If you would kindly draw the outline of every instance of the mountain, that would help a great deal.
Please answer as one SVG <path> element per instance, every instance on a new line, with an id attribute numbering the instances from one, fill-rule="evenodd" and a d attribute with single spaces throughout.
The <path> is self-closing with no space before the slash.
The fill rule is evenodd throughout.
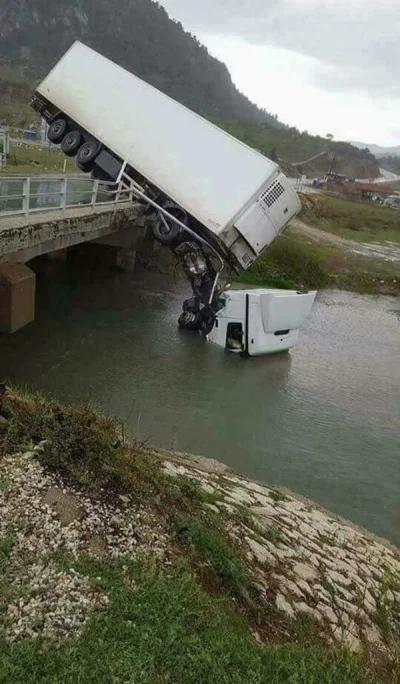
<path id="1" fill-rule="evenodd" d="M 38 120 L 27 104 L 36 84 L 49 70 L 74 41 L 79 39 L 200 114 L 211 120 L 268 156 L 290 162 L 300 162 L 324 152 L 323 156 L 298 169 L 303 173 L 322 176 L 331 169 L 349 176 L 370 177 L 379 175 L 378 164 L 373 155 L 347 143 L 336 142 L 287 127 L 273 115 L 255 105 L 236 88 L 225 65 L 210 55 L 205 47 L 179 23 L 171 20 L 162 6 L 151 0 L 11 0 L 0 0 L 0 122 L 23 128 Z M 289 175 L 296 175 L 295 170 L 290 165 L 285 169 Z"/>
<path id="2" fill-rule="evenodd" d="M 119 0 L 115 3 L 109 0 L 0 0 L 0 59 L 3 64 L 3 69 L 10 65 L 19 71 L 20 81 L 44 76 L 75 39 L 79 39 L 189 107 L 208 117 L 232 117 L 275 126 L 281 126 L 277 119 L 249 101 L 233 84 L 227 67 L 209 54 L 207 50 L 190 34 L 184 31 L 182 25 L 171 20 L 165 10 L 158 4 L 149 0 Z"/>
<path id="3" fill-rule="evenodd" d="M 400 145 L 392 147 L 387 147 L 381 146 L 374 144 L 367 144 L 360 142 L 352 142 L 350 143 L 360 149 L 368 149 L 376 158 L 383 157 L 390 157 L 388 156 L 400 157 Z"/>

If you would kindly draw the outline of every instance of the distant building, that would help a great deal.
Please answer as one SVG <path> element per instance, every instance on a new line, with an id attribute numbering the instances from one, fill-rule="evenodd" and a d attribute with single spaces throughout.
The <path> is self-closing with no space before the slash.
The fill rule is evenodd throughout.
<path id="1" fill-rule="evenodd" d="M 360 199 L 379 200 L 384 200 L 388 197 L 393 194 L 393 188 L 389 185 L 378 183 L 365 183 L 346 181 L 342 181 L 336 185 L 345 194 L 352 197 Z"/>

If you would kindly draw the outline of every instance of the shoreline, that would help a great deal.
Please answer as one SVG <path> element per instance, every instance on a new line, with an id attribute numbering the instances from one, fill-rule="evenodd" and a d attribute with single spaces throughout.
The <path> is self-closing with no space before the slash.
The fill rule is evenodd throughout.
<path id="1" fill-rule="evenodd" d="M 108 621 L 118 576 L 129 593 L 133 581 L 135 589 L 129 600 L 147 583 L 141 573 L 150 563 L 158 583 L 165 575 L 178 584 L 182 566 L 204 596 L 219 597 L 219 610 L 226 611 L 225 600 L 241 622 L 254 648 L 270 649 L 276 644 L 303 644 L 303 649 L 318 647 L 333 657 L 338 648 L 362 658 L 363 668 L 376 674 L 393 673 L 393 683 L 399 673 L 400 549 L 294 492 L 244 478 L 219 461 L 167 450 L 149 449 L 143 443 L 125 441 L 116 423 L 85 407 L 66 407 L 39 397 L 8 390 L 1 397 L 0 510 L 0 560 L 2 567 L 0 638 L 15 648 L 29 638 L 66 648 L 71 636 L 83 644 L 94 620 Z M 119 611 L 113 619 L 124 619 Z"/>

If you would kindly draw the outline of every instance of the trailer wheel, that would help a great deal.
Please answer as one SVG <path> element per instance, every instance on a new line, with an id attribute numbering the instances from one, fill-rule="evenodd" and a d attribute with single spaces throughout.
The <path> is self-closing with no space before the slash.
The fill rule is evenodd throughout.
<path id="1" fill-rule="evenodd" d="M 81 144 L 82 140 L 82 136 L 80 131 L 76 130 L 72 130 L 66 134 L 62 141 L 61 146 L 62 151 L 66 154 L 66 156 L 72 157 L 76 155 Z"/>
<path id="2" fill-rule="evenodd" d="M 54 121 L 50 126 L 48 132 L 48 139 L 54 144 L 60 144 L 67 132 L 68 124 L 66 119 L 60 118 Z"/>
<path id="3" fill-rule="evenodd" d="M 182 232 L 182 229 L 170 219 L 159 213 L 158 213 L 154 219 L 153 228 L 153 236 L 158 242 L 165 246 L 176 246 L 179 244 Z M 186 224 L 187 220 L 187 215 L 185 211 L 176 205 L 167 203 L 163 208 L 169 213 L 177 218 L 182 223 Z"/>
<path id="4" fill-rule="evenodd" d="M 77 156 L 77 162 L 86 168 L 90 171 L 94 167 L 90 168 L 100 151 L 100 143 L 94 140 L 90 140 L 83 144 L 78 151 Z"/>

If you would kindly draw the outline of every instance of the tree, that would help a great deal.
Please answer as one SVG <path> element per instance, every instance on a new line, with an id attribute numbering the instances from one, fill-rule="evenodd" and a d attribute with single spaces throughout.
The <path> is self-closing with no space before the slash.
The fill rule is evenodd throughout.
<path id="1" fill-rule="evenodd" d="M 326 135 L 326 138 L 331 141 L 333 141 L 334 137 L 334 135 L 330 133 Z"/>

